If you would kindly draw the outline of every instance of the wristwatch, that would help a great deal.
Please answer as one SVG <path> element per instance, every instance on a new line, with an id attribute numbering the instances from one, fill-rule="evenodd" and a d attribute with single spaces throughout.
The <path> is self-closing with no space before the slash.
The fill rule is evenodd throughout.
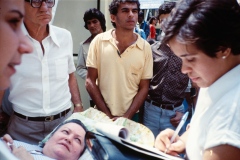
<path id="1" fill-rule="evenodd" d="M 74 107 L 83 107 L 83 104 L 81 103 L 77 103 L 79 104 L 74 104 Z"/>

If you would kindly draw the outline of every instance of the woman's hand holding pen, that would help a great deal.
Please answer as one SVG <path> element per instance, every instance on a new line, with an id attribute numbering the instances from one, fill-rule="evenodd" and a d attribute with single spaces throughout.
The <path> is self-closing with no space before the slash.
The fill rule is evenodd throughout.
<path id="1" fill-rule="evenodd" d="M 164 152 L 167 150 L 167 154 L 172 154 L 170 155 L 178 156 L 179 153 L 182 153 L 185 149 L 185 143 L 181 140 L 179 136 L 177 136 L 172 144 L 171 144 L 170 140 L 172 136 L 173 136 L 175 131 L 171 129 L 167 129 L 163 131 L 156 137 L 155 144 L 155 148 L 156 148 Z"/>

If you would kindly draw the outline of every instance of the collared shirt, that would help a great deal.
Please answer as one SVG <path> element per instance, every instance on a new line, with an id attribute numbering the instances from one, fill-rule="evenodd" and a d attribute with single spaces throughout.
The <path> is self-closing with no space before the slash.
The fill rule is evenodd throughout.
<path id="1" fill-rule="evenodd" d="M 87 72 L 86 61 L 88 53 L 89 47 L 90 44 L 93 38 L 91 35 L 88 39 L 83 42 L 80 43 L 80 47 L 79 51 L 78 56 L 77 71 L 76 72 L 81 78 L 85 80 L 86 78 Z"/>
<path id="2" fill-rule="evenodd" d="M 50 25 L 49 26 L 49 34 L 42 42 L 44 49 L 44 54 L 41 45 L 41 44 L 30 36 L 24 26 L 23 27 L 25 35 L 29 37 L 32 42 L 34 49 L 33 53 L 29 54 L 24 54 L 22 57 L 22 63 L 18 66 L 16 66 L 16 73 L 11 78 L 10 94 L 9 99 L 13 104 L 14 111 L 27 116 L 33 117 L 53 115 L 65 110 L 71 106 L 71 96 L 69 86 L 68 84 L 69 74 L 75 72 L 74 60 L 73 62 L 72 38 L 70 32 L 64 29 Z"/>
<path id="3" fill-rule="evenodd" d="M 150 98 L 154 101 L 159 103 L 160 104 L 181 104 L 185 95 L 185 91 L 188 85 L 189 77 L 181 72 L 181 66 L 182 64 L 181 59 L 176 56 L 167 45 L 156 42 L 150 47 L 152 47 L 153 59 L 153 77 L 150 82 L 149 93 Z"/>
<path id="4" fill-rule="evenodd" d="M 111 34 L 113 30 L 109 30 L 109 31 L 99 34 L 94 38 L 90 45 L 87 60 L 87 67 L 96 68 L 98 72 L 98 76 L 97 83 L 105 102 L 110 110 L 112 115 L 117 116 L 122 116 L 129 108 L 135 96 L 138 92 L 140 80 L 145 79 L 152 79 L 152 68 L 153 62 L 151 50 L 149 43 L 142 39 L 139 35 L 135 33 L 138 37 L 137 41 L 131 45 L 120 55 L 118 53 L 118 49 L 115 43 L 115 41 Z"/>
<path id="5" fill-rule="evenodd" d="M 196 109 L 191 120 L 189 133 L 186 145 L 186 149 L 189 159 L 202 160 L 204 151 L 213 147 L 224 145 L 229 145 L 240 149 L 240 131 L 239 127 L 240 117 L 240 75 L 239 77 L 240 69 L 240 64 L 226 73 L 216 81 L 210 86 L 206 88 L 201 88 L 199 93 L 197 102 Z"/>

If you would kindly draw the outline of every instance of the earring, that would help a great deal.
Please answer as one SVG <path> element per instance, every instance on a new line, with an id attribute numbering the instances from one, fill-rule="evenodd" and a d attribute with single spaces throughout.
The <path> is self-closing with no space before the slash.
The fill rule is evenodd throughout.
<path id="1" fill-rule="evenodd" d="M 222 59 L 225 59 L 226 57 L 227 56 L 223 56 Z"/>

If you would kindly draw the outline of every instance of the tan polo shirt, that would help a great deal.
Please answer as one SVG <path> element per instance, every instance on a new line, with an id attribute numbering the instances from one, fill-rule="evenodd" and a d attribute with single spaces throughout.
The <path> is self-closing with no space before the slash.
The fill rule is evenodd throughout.
<path id="1" fill-rule="evenodd" d="M 143 39 L 138 35 L 138 38 L 136 42 L 130 46 L 119 56 L 117 47 L 111 34 L 113 30 L 109 30 L 96 36 L 91 43 L 89 49 L 86 66 L 89 67 L 96 68 L 98 71 L 98 78 L 97 83 L 101 92 L 105 102 L 113 115 L 116 116 L 121 116 L 127 111 L 139 89 L 139 84 L 141 79 L 151 79 L 153 71 L 153 60 L 152 55 L 151 48 L 148 42 Z"/>

